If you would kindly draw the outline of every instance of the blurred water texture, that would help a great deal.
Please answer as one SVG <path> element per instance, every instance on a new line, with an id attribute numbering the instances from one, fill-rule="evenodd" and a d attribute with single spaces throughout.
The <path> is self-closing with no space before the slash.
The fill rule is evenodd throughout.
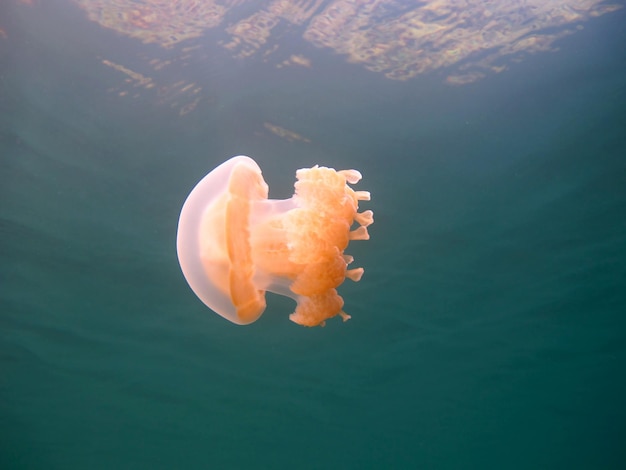
<path id="1" fill-rule="evenodd" d="M 209 77 L 215 101 L 184 116 L 143 96 L 131 99 L 106 92 L 120 78 L 100 65 L 110 41 L 130 41 L 96 29 L 72 9 L 45 16 L 14 9 L 14 26 L 0 48 L 0 468 L 623 468 L 625 455 L 626 277 L 626 76 L 624 11 L 603 17 L 560 42 L 560 52 L 532 56 L 504 72 L 461 87 L 446 85 L 436 73 L 401 83 L 321 55 L 312 69 L 269 69 L 260 62 L 227 62 L 195 73 Z M 274 198 L 290 196 L 296 169 L 316 164 L 360 170 L 365 177 L 357 188 L 371 191 L 375 219 L 369 242 L 352 242 L 349 251 L 366 271 L 362 281 L 341 286 L 351 322 L 329 321 L 325 328 L 306 329 L 287 321 L 293 306 L 287 299 L 272 295 L 262 319 L 246 328 L 233 325 L 206 309 L 187 287 L 174 254 L 179 209 L 192 186 L 217 164 L 238 153 L 257 159 Z M 261 130 L 266 120 L 301 132 L 312 142 L 290 141 Z"/>

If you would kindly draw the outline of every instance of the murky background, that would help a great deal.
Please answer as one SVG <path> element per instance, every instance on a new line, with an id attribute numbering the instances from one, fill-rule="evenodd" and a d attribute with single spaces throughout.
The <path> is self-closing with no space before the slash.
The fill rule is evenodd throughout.
<path id="1" fill-rule="evenodd" d="M 235 2 L 28 1 L 6 0 L 0 6 L 0 468 L 624 468 L 626 428 L 626 321 L 626 55 L 625 8 L 605 2 L 418 2 L 383 1 Z M 329 320 L 325 328 L 302 328 L 287 319 L 295 306 L 289 299 L 268 294 L 268 309 L 257 323 L 242 328 L 207 310 L 188 287 L 177 263 L 175 244 L 179 209 L 196 182 L 219 163 L 241 153 L 257 160 L 275 198 L 291 196 L 296 169 L 316 164 L 360 170 L 364 177 L 356 188 L 371 191 L 375 221 L 369 242 L 351 242 L 348 251 L 366 271 L 362 281 L 340 286 L 351 321 Z"/>

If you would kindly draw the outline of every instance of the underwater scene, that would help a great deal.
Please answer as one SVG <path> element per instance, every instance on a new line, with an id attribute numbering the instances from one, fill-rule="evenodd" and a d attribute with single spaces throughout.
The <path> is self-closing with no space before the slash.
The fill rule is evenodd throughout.
<path id="1" fill-rule="evenodd" d="M 0 5 L 0 468 L 5 469 L 623 469 L 626 464 L 626 4 L 617 0 L 1 0 Z"/>

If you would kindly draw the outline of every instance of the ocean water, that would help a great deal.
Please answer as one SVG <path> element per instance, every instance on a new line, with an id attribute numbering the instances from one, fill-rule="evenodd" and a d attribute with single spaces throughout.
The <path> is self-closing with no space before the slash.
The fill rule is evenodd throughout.
<path id="1" fill-rule="evenodd" d="M 123 94 L 124 74 L 101 63 L 116 51 L 117 62 L 146 67 L 138 58 L 167 53 L 97 26 L 72 5 L 15 3 L 0 6 L 0 125 L 0 468 L 74 468 L 356 468 L 624 468 L 626 455 L 626 72 L 624 10 L 597 18 L 558 43 L 560 50 L 531 55 L 473 83 L 451 87 L 437 71 L 405 81 L 393 81 L 333 54 L 311 48 L 314 67 L 275 68 L 261 61 L 234 60 L 219 49 L 201 65 L 162 73 L 187 74 L 203 85 L 204 101 L 188 113 L 131 83 Z M 330 320 L 324 328 L 302 328 L 287 319 L 294 307 L 289 299 L 268 294 L 268 308 L 259 321 L 244 327 L 232 324 L 207 309 L 187 286 L 176 259 L 176 231 L 180 207 L 196 182 L 219 163 L 236 154 L 250 155 L 259 163 L 273 198 L 290 197 L 296 169 L 316 164 L 360 170 L 364 177 L 356 188 L 372 191 L 370 241 L 352 242 L 347 250 L 366 271 L 362 281 L 340 286 L 351 321 Z M 286 139 L 267 131 L 267 121 L 311 140 Z"/>

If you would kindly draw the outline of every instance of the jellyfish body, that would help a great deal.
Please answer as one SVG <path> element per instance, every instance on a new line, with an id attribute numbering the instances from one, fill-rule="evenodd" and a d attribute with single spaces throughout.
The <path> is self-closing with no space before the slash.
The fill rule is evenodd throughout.
<path id="1" fill-rule="evenodd" d="M 247 156 L 236 156 L 221 164 L 202 179 L 190 193 L 182 208 L 178 224 L 177 249 L 180 266 L 187 281 L 194 292 L 206 305 L 220 315 L 236 324 L 248 324 L 257 320 L 266 308 L 265 291 L 292 297 L 298 304 L 289 319 L 304 326 L 324 325 L 326 319 L 339 315 L 345 320 L 351 318 L 342 310 L 344 302 L 335 289 L 347 278 L 359 281 L 364 269 L 346 269 L 353 258 L 343 253 L 350 240 L 368 240 L 369 235 L 366 227 L 373 222 L 373 211 L 357 212 L 358 201 L 369 200 L 369 192 L 352 190 L 347 183 L 354 184 L 362 178 L 357 170 L 336 170 L 317 166 L 296 171 L 295 196 L 285 200 L 268 200 L 268 187 L 256 162 Z M 360 226 L 354 230 L 350 229 L 355 222 Z"/>

